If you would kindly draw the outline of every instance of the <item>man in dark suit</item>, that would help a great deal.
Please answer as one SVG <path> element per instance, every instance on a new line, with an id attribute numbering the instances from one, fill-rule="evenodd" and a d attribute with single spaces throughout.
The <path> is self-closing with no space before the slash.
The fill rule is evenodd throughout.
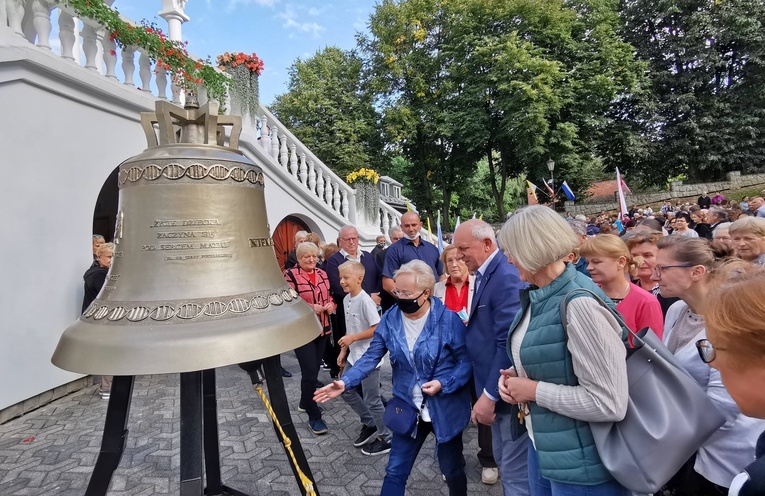
<path id="1" fill-rule="evenodd" d="M 380 269 L 374 257 L 368 252 L 359 249 L 359 235 L 357 229 L 349 225 L 342 228 L 339 233 L 338 239 L 340 250 L 329 258 L 326 262 L 325 268 L 330 284 L 331 293 L 334 301 L 338 306 L 332 322 L 334 342 L 334 346 L 328 346 L 324 355 L 325 364 L 330 368 L 330 374 L 332 378 L 336 378 L 341 370 L 337 364 L 337 359 L 340 348 L 337 343 L 345 334 L 345 321 L 343 300 L 346 294 L 340 284 L 339 266 L 348 260 L 359 261 L 365 268 L 365 274 L 362 283 L 362 289 L 370 295 L 376 305 L 380 305 L 381 277 Z"/>
<path id="2" fill-rule="evenodd" d="M 454 244 L 459 258 L 463 260 L 476 277 L 475 290 L 467 327 L 466 344 L 473 368 L 474 383 L 477 400 L 473 408 L 472 419 L 475 424 L 490 426 L 494 458 L 500 469 L 504 496 L 522 496 L 529 495 L 528 471 L 527 467 L 528 433 L 512 439 L 513 423 L 518 423 L 517 412 L 500 399 L 498 388 L 499 371 L 510 366 L 511 362 L 506 350 L 507 336 L 511 324 L 520 307 L 519 292 L 523 286 L 516 269 L 508 264 L 506 256 L 498 249 L 493 228 L 483 220 L 473 219 L 461 224 L 454 233 Z"/>

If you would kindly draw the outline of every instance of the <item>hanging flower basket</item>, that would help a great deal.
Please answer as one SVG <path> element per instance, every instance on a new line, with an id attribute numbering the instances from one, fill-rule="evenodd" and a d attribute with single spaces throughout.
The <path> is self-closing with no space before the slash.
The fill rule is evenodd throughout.
<path id="1" fill-rule="evenodd" d="M 230 87 L 232 103 L 238 105 L 242 115 L 249 115 L 253 123 L 257 120 L 257 107 L 259 100 L 259 75 L 263 72 L 264 62 L 254 53 L 248 55 L 242 52 L 234 53 L 225 52 L 217 57 L 218 68 L 232 76 Z"/>
<path id="2" fill-rule="evenodd" d="M 346 181 L 356 189 L 356 202 L 357 212 L 363 212 L 368 224 L 373 224 L 377 216 L 379 205 L 379 191 L 376 186 L 379 180 L 379 174 L 372 169 L 362 168 L 352 172 L 346 177 Z"/>

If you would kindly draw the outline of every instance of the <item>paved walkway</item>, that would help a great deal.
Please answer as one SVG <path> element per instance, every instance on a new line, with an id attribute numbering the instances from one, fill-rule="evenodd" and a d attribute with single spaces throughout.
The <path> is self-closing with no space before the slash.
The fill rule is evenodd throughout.
<path id="1" fill-rule="evenodd" d="M 80 496 L 84 493 L 99 450 L 107 402 L 101 400 L 94 386 L 56 401 L 38 410 L 0 426 L 0 496 L 33 495 Z M 217 373 L 218 409 L 223 483 L 252 495 L 293 496 L 300 494 L 282 446 L 276 440 L 272 425 L 246 374 L 234 366 L 221 369 Z M 178 374 L 136 377 L 129 421 L 130 432 L 125 453 L 112 481 L 109 496 L 179 495 L 179 403 Z M 299 396 L 299 368 L 292 352 L 282 356 L 283 365 L 295 376 L 284 380 L 300 439 L 322 496 L 354 496 L 379 494 L 388 455 L 368 457 L 351 445 L 361 426 L 352 410 L 339 398 L 327 403 L 324 418 L 330 430 L 327 435 L 315 436 L 307 429 L 307 415 L 296 412 Z M 441 479 L 434 453 L 432 435 L 418 457 L 408 484 L 408 495 L 448 495 L 446 485 Z M 480 467 L 475 456 L 477 450 L 476 431 L 472 426 L 464 432 L 469 494 L 501 495 L 500 485 L 487 486 L 480 483 Z M 385 394 L 390 397 L 390 368 L 386 365 L 382 373 Z M 329 381 L 328 373 L 320 372 L 320 380 Z"/>

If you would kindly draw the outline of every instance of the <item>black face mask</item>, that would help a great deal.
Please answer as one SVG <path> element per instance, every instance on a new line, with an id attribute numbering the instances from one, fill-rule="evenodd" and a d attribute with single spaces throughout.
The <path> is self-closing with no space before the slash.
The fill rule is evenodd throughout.
<path id="1" fill-rule="evenodd" d="M 385 248 L 385 244 L 383 241 L 382 243 L 378 243 L 377 246 L 382 249 Z"/>
<path id="2" fill-rule="evenodd" d="M 408 314 L 414 314 L 420 309 L 422 305 L 418 301 L 419 297 L 420 297 L 424 294 L 425 290 L 419 295 L 412 299 L 404 299 L 396 298 L 396 300 L 398 307 L 403 313 Z"/>

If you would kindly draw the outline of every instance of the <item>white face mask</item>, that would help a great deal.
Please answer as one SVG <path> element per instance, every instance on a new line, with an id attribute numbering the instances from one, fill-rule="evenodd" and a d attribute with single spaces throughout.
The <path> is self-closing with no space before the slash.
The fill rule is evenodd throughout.
<path id="1" fill-rule="evenodd" d="M 403 237 L 408 240 L 412 241 L 416 240 L 419 236 L 419 234 L 418 232 L 415 236 L 411 236 L 407 235 L 409 234 L 403 233 Z"/>

